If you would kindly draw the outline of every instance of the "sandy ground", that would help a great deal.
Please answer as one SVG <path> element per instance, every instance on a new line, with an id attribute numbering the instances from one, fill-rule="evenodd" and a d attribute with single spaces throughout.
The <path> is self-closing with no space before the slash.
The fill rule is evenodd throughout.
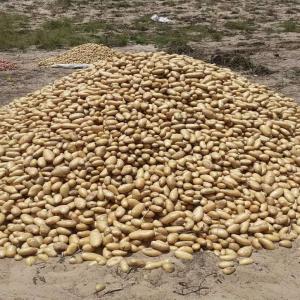
<path id="1" fill-rule="evenodd" d="M 186 263 L 176 262 L 176 271 L 172 273 L 165 273 L 160 270 L 145 271 L 136 269 L 127 274 L 122 273 L 115 267 L 109 269 L 105 267 L 90 266 L 86 263 L 79 265 L 71 265 L 65 260 L 52 259 L 49 263 L 41 263 L 28 268 L 24 263 L 7 259 L 0 261 L 0 300 L 41 300 L 67 299 L 78 300 L 82 299 L 125 300 L 156 300 L 160 299 L 169 300 L 194 300 L 198 299 L 213 300 L 299 300 L 300 288 L 299 284 L 300 264 L 300 244 L 298 240 L 292 249 L 279 248 L 273 251 L 267 251 L 263 250 L 253 254 L 255 261 L 253 265 L 239 267 L 235 273 L 229 276 L 223 276 L 216 266 L 217 260 L 213 253 L 203 252 L 196 254 L 193 261 Z M 95 294 L 95 286 L 98 282 L 106 284 L 106 289 Z"/>
<path id="2" fill-rule="evenodd" d="M 11 61 L 17 64 L 17 69 L 9 71 L 0 71 L 0 104 L 6 104 L 15 98 L 26 95 L 26 94 L 36 90 L 71 72 L 71 70 L 51 68 L 43 69 L 38 66 L 38 62 L 42 59 L 49 56 L 50 52 L 30 51 L 25 53 L 19 52 L 10 52 L 0 53 L 0 58 Z M 62 51 L 52 51 L 50 55 L 54 55 Z"/>

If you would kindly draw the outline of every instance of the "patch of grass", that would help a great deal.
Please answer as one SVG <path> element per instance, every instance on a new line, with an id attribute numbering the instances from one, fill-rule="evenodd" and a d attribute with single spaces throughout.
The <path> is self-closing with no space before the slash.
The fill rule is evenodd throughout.
<path id="1" fill-rule="evenodd" d="M 193 33 L 197 38 L 201 40 L 206 38 L 210 38 L 213 40 L 217 41 L 221 41 L 223 36 L 223 33 L 212 28 L 212 27 L 205 25 L 192 25 L 188 27 L 186 27 L 186 29 L 189 33 Z"/>
<path id="2" fill-rule="evenodd" d="M 255 30 L 255 26 L 253 22 L 249 21 L 246 21 L 239 20 L 235 21 L 229 21 L 224 24 L 226 28 L 232 30 L 236 30 L 250 32 Z"/>
<path id="3" fill-rule="evenodd" d="M 184 42 L 172 41 L 172 42 L 168 44 L 165 50 L 166 50 L 166 52 L 170 53 L 182 54 L 192 56 L 194 53 L 194 49 L 186 43 Z"/>
<path id="4" fill-rule="evenodd" d="M 47 29 L 48 23 L 45 27 L 34 32 L 33 44 L 39 48 L 46 49 L 53 49 L 62 47 L 67 46 L 74 46 L 79 44 L 84 43 L 90 40 L 82 35 L 77 34 L 72 26 L 68 27 L 69 26 L 63 27 L 56 27 Z"/>
<path id="5" fill-rule="evenodd" d="M 195 5 L 196 5 L 197 8 L 203 8 L 203 6 L 207 7 L 208 6 L 213 6 L 219 3 L 221 1 L 217 0 L 202 0 L 200 1 L 196 1 Z"/>
<path id="6" fill-rule="evenodd" d="M 23 15 L 13 14 L 0 13 L 0 49 L 5 50 L 5 49 L 14 48 L 24 49 L 29 42 L 30 37 L 27 33 L 27 29 L 29 25 L 29 18 Z"/>
<path id="7" fill-rule="evenodd" d="M 90 22 L 78 24 L 77 23 L 76 28 L 78 31 L 90 33 L 96 33 L 100 31 L 114 30 L 114 26 L 111 24 L 106 23 L 104 22 L 94 21 L 90 21 Z"/>
<path id="8" fill-rule="evenodd" d="M 57 0 L 54 2 L 55 3 L 51 5 L 54 7 L 58 7 L 65 10 L 69 8 L 72 4 L 72 2 L 75 2 L 71 0 Z"/>
<path id="9" fill-rule="evenodd" d="M 62 18 L 64 19 L 46 21 L 42 26 L 42 29 L 47 30 L 60 30 L 64 29 L 66 31 L 71 31 L 73 26 L 72 20 L 67 18 Z"/>
<path id="10" fill-rule="evenodd" d="M 170 34 L 166 32 L 162 33 L 160 33 L 152 37 L 151 40 L 154 44 L 160 48 L 162 48 L 168 46 L 170 43 L 175 42 L 182 43 L 186 43 L 187 41 L 187 37 L 183 35 Z"/>
<path id="11" fill-rule="evenodd" d="M 127 8 L 132 7 L 132 6 L 129 1 L 118 1 L 117 6 L 120 8 Z"/>
<path id="12" fill-rule="evenodd" d="M 278 32 L 272 27 L 265 27 L 264 30 L 266 33 L 271 34 Z"/>
<path id="13" fill-rule="evenodd" d="M 33 30 L 29 30 L 29 19 L 21 15 L 15 15 L 0 13 L 0 49 L 5 50 L 14 48 L 25 49 L 31 46 L 35 46 L 42 49 L 54 49 L 64 47 L 73 46 L 88 42 L 102 42 L 110 46 L 122 46 L 127 44 L 128 38 L 121 34 L 110 33 L 106 35 L 95 36 L 95 34 L 101 30 L 105 32 L 114 28 L 112 25 L 94 21 L 88 23 L 76 24 L 72 19 L 64 18 L 57 20 L 46 21 L 40 28 Z"/>
<path id="14" fill-rule="evenodd" d="M 105 34 L 99 37 L 99 42 L 111 47 L 121 47 L 126 46 L 129 42 L 129 38 L 126 34 L 116 33 L 107 33 L 109 34 Z"/>
<path id="15" fill-rule="evenodd" d="M 150 44 L 151 43 L 152 43 L 160 48 L 163 48 L 169 45 L 170 43 L 175 42 L 180 43 L 182 44 L 187 42 L 191 38 L 190 37 L 185 28 L 175 28 L 171 25 L 165 24 L 159 24 L 159 26 L 153 31 L 151 31 L 148 35 Z"/>
<path id="16" fill-rule="evenodd" d="M 282 28 L 284 32 L 300 32 L 300 23 L 292 20 L 287 20 L 280 24 L 280 25 Z"/>
<path id="17" fill-rule="evenodd" d="M 127 45 L 129 41 L 129 38 L 126 32 L 118 32 L 118 28 L 114 25 L 102 22 L 95 21 L 91 21 L 87 23 L 75 24 L 69 19 L 64 19 L 62 20 L 46 22 L 43 26 L 42 30 L 38 30 L 35 43 L 41 48 L 52 49 L 64 46 L 73 46 L 89 42 L 99 42 L 111 47 L 119 47 Z"/>
<path id="18" fill-rule="evenodd" d="M 242 71 L 247 71 L 252 74 L 259 75 L 268 75 L 272 73 L 272 71 L 268 68 L 262 65 L 254 63 L 248 55 L 243 53 L 234 52 L 230 52 L 228 53 L 220 53 L 216 54 L 211 57 L 211 62 L 220 65 L 232 68 L 232 69 Z"/>
<path id="19" fill-rule="evenodd" d="M 168 0 L 161 3 L 163 4 L 161 5 L 166 6 L 173 7 L 177 5 L 177 3 L 176 2 L 171 0 Z"/>
<path id="20" fill-rule="evenodd" d="M 0 30 L 5 31 L 3 30 L 8 30 L 13 31 L 20 30 L 24 27 L 27 27 L 29 23 L 29 17 L 25 16 L 26 15 L 14 14 L 9 14 L 2 12 L 0 12 Z"/>
<path id="21" fill-rule="evenodd" d="M 142 32 L 138 32 L 140 33 L 131 34 L 130 37 L 130 41 L 140 45 L 149 44 L 150 40 L 149 36 L 146 34 Z"/>
<path id="22" fill-rule="evenodd" d="M 279 4 L 298 4 L 298 0 L 281 0 L 277 1 L 278 3 Z"/>
<path id="23" fill-rule="evenodd" d="M 142 44 L 153 44 L 162 49 L 173 48 L 179 53 L 184 53 L 188 47 L 186 46 L 189 41 L 198 41 L 204 39 L 210 39 L 218 41 L 222 39 L 223 33 L 216 30 L 209 26 L 201 25 L 192 25 L 178 28 L 175 24 L 164 24 L 153 22 L 150 18 L 149 14 L 139 18 L 130 25 L 126 25 L 111 24 L 106 22 L 95 20 L 84 23 L 75 23 L 74 19 L 64 18 L 53 20 L 49 20 L 44 23 L 37 29 L 30 29 L 30 23 L 28 18 L 20 16 L 6 14 L 2 13 L 0 16 L 0 49 L 9 49 L 13 48 L 24 49 L 33 46 L 44 49 L 53 49 L 74 46 L 82 43 L 91 42 L 97 42 L 105 44 L 112 47 L 118 47 L 125 46 L 129 43 Z"/>
<path id="24" fill-rule="evenodd" d="M 107 6 L 109 8 L 128 8 L 132 7 L 132 3 L 131 5 L 130 1 L 126 0 L 113 0 L 111 1 L 107 1 L 109 2 Z"/>
<path id="25" fill-rule="evenodd" d="M 155 23 L 150 19 L 151 15 L 146 15 L 136 19 L 132 24 L 130 28 L 133 30 L 142 31 L 147 31 L 154 27 L 157 28 L 158 26 L 159 25 Z"/>
<path id="26" fill-rule="evenodd" d="M 32 33 L 33 37 L 33 45 L 35 45 L 39 48 L 46 49 L 53 49 L 62 47 L 67 46 L 74 46 L 89 41 L 89 37 L 81 34 L 76 30 L 76 26 L 71 19 L 64 18 L 59 20 L 53 20 L 45 22 L 42 27 L 38 29 Z"/>
<path id="27" fill-rule="evenodd" d="M 300 8 L 296 8 L 295 7 L 291 8 L 288 8 L 285 13 L 288 14 L 298 14 L 300 12 Z"/>
<path id="28" fill-rule="evenodd" d="M 271 16 L 276 16 L 276 11 L 272 8 L 268 8 L 266 11 L 266 15 Z"/>
<path id="29" fill-rule="evenodd" d="M 154 22 L 150 19 L 151 15 L 145 15 L 135 20 L 135 22 L 129 26 L 129 31 L 131 32 L 131 36 L 130 40 L 140 44 L 152 43 L 161 48 L 168 46 L 173 43 L 181 44 L 185 44 L 189 41 L 197 41 L 201 40 L 205 38 L 210 39 L 217 41 L 221 40 L 223 36 L 223 33 L 212 28 L 212 27 L 204 25 L 192 25 L 178 28 L 176 25 L 168 24 L 162 24 Z"/>
<path id="30" fill-rule="evenodd" d="M 163 47 L 167 45 L 174 40 L 178 39 L 178 41 L 185 40 L 184 33 L 183 35 L 183 30 L 176 29 L 172 25 L 168 24 L 163 24 L 155 22 L 150 19 L 151 15 L 145 15 L 135 20 L 128 28 L 129 33 L 131 41 L 140 44 L 146 44 L 153 43 L 159 47 Z"/>

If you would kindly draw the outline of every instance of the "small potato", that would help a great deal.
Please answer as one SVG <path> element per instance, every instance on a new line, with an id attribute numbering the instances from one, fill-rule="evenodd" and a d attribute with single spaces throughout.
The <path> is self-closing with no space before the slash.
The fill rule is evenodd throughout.
<path id="1" fill-rule="evenodd" d="M 149 270 L 156 269 L 162 267 L 163 263 L 163 261 L 154 261 L 150 262 L 150 261 L 145 263 L 147 264 L 145 265 L 144 269 Z"/>
<path id="2" fill-rule="evenodd" d="M 97 261 L 99 263 L 106 263 L 106 259 L 102 256 L 98 254 L 94 253 L 84 252 L 81 254 L 82 259 L 85 261 Z"/>
<path id="3" fill-rule="evenodd" d="M 155 235 L 154 231 L 152 230 L 138 230 L 129 234 L 129 238 L 133 240 L 140 240 L 145 241 L 143 240 L 148 240 L 152 239 Z"/>
<path id="4" fill-rule="evenodd" d="M 144 248 L 143 250 L 142 248 L 142 253 L 147 256 L 154 257 L 160 256 L 163 253 L 155 249 L 149 248 Z"/>
<path id="5" fill-rule="evenodd" d="M 235 253 L 232 254 L 222 255 L 219 256 L 220 260 L 227 261 L 231 261 L 236 259 L 237 258 L 237 254 Z"/>
<path id="6" fill-rule="evenodd" d="M 132 259 L 128 259 L 127 262 L 128 266 L 131 267 L 143 268 L 144 267 L 146 263 L 143 259 L 131 258 Z"/>
<path id="7" fill-rule="evenodd" d="M 165 272 L 170 273 L 174 272 L 175 268 L 173 263 L 169 262 L 166 262 L 162 264 L 162 267 Z"/>
<path id="8" fill-rule="evenodd" d="M 120 261 L 120 269 L 123 271 L 121 272 L 128 273 L 130 269 L 128 264 L 126 260 L 124 259 Z"/>
<path id="9" fill-rule="evenodd" d="M 96 248 L 100 246 L 102 242 L 102 236 L 100 232 L 96 229 L 92 231 L 91 230 L 90 237 L 90 243 L 92 247 Z"/>
<path id="10" fill-rule="evenodd" d="M 31 266 L 36 262 L 36 257 L 30 256 L 26 258 L 25 261 L 26 265 Z"/>
<path id="11" fill-rule="evenodd" d="M 229 267 L 222 269 L 222 270 L 225 275 L 230 275 L 236 271 L 236 268 L 234 267 Z"/>
<path id="12" fill-rule="evenodd" d="M 96 292 L 97 293 L 104 290 L 106 287 L 107 286 L 103 283 L 97 283 L 95 288 Z"/>
<path id="13" fill-rule="evenodd" d="M 241 248 L 237 251 L 237 254 L 242 257 L 250 257 L 252 254 L 253 250 L 252 246 L 246 246 Z"/>
<path id="14" fill-rule="evenodd" d="M 254 260 L 252 258 L 246 257 L 248 258 L 243 258 L 239 259 L 239 265 L 248 265 L 254 263 Z"/>
<path id="15" fill-rule="evenodd" d="M 270 240 L 265 238 L 260 238 L 258 239 L 260 243 L 265 249 L 270 250 L 274 250 L 275 248 L 275 247 L 274 243 Z"/>
<path id="16" fill-rule="evenodd" d="M 224 268 L 233 267 L 235 265 L 234 262 L 235 261 L 222 261 L 218 263 L 218 267 L 224 269 Z"/>
<path id="17" fill-rule="evenodd" d="M 169 252 L 170 248 L 168 244 L 158 240 L 157 241 L 153 241 L 151 242 L 151 246 L 152 248 L 161 252 Z"/>
<path id="18" fill-rule="evenodd" d="M 185 260 L 192 260 L 193 258 L 192 254 L 182 251 L 178 250 L 176 252 L 175 250 L 175 255 L 178 259 Z"/>
<path id="19" fill-rule="evenodd" d="M 36 254 L 37 253 L 37 249 L 35 248 L 29 247 L 27 248 L 23 248 L 18 250 L 18 254 L 22 256 L 23 257 L 32 256 Z"/>
<path id="20" fill-rule="evenodd" d="M 292 242 L 288 240 L 283 240 L 279 242 L 279 246 L 287 248 L 292 248 Z"/>
<path id="21" fill-rule="evenodd" d="M 120 257 L 116 256 L 117 257 L 113 257 L 107 260 L 106 265 L 109 267 L 111 267 L 119 264 L 123 259 L 124 258 Z"/>

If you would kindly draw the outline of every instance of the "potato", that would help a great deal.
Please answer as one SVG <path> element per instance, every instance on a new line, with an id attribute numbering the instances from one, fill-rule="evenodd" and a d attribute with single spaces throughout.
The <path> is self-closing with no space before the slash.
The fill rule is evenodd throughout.
<path id="1" fill-rule="evenodd" d="M 97 293 L 104 290 L 106 287 L 107 286 L 103 283 L 97 283 L 95 289 Z"/>
<path id="2" fill-rule="evenodd" d="M 190 254 L 184 251 L 177 250 L 176 252 L 175 250 L 175 255 L 178 259 L 185 260 L 192 260 L 193 258 L 194 257 Z"/>
<path id="3" fill-rule="evenodd" d="M 239 259 L 239 265 L 248 265 L 254 263 L 254 260 L 252 258 L 246 257 L 248 258 L 243 258 Z"/>
<path id="4" fill-rule="evenodd" d="M 131 268 L 162 269 L 169 273 L 174 271 L 173 262 L 163 260 L 162 256 L 173 255 L 178 259 L 191 260 L 199 249 L 212 251 L 220 260 L 218 264 L 224 274 L 233 274 L 237 263 L 244 265 L 252 263 L 252 250 L 273 250 L 278 245 L 290 249 L 300 233 L 300 144 L 299 107 L 290 99 L 259 85 L 250 82 L 232 71 L 185 56 L 161 52 L 137 53 L 119 53 L 103 46 L 89 44 L 80 46 L 58 57 L 48 60 L 46 64 L 57 61 L 92 60 L 101 56 L 108 59 L 98 61 L 89 68 L 69 75 L 0 109 L 0 258 L 24 259 L 28 265 L 62 254 L 71 256 L 70 263 L 74 264 L 86 261 L 90 264 L 117 266 L 126 274 Z M 142 255 L 156 258 L 152 261 L 141 259 Z"/>

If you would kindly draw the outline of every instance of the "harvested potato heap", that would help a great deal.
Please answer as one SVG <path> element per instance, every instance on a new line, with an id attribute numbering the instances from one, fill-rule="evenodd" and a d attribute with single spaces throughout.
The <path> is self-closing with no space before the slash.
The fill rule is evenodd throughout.
<path id="1" fill-rule="evenodd" d="M 73 48 L 59 55 L 52 57 L 46 59 L 39 62 L 39 66 L 49 66 L 57 64 L 90 64 L 96 62 L 100 60 L 104 60 L 113 56 L 117 55 L 117 52 L 110 48 L 100 44 L 87 43 Z"/>
<path id="2" fill-rule="evenodd" d="M 19 260 L 25 258 L 28 264 L 59 255 L 71 255 L 70 263 L 85 261 L 111 266 L 118 264 L 125 273 L 131 267 L 160 268 L 172 273 L 174 266 L 171 259 L 160 255 L 170 252 L 180 259 L 191 260 L 194 252 L 203 249 L 211 250 L 222 260 L 219 264 L 225 274 L 233 273 L 237 264 L 250 264 L 252 252 L 263 248 L 271 250 L 278 245 L 289 248 L 300 233 L 300 122 L 300 107 L 290 99 L 282 97 L 262 86 L 251 83 L 228 70 L 187 57 L 162 53 L 138 53 L 101 62 L 91 69 L 74 73 L 1 109 L 0 114 L 0 257 L 10 257 Z M 126 257 L 137 252 L 139 258 Z M 160 257 L 154 261 L 146 257 Z"/>

